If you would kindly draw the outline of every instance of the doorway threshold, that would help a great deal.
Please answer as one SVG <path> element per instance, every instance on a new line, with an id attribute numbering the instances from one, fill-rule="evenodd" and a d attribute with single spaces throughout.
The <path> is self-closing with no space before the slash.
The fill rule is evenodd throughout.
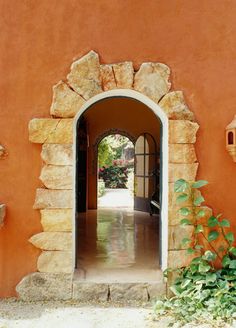
<path id="1" fill-rule="evenodd" d="M 145 271 L 143 271 L 143 278 L 141 279 L 141 274 L 138 278 L 126 269 L 122 275 L 120 270 L 116 270 L 110 276 L 110 271 L 103 271 L 99 272 L 99 275 L 95 275 L 95 271 L 87 275 L 82 269 L 76 269 L 74 272 L 72 285 L 73 293 L 73 299 L 82 302 L 105 302 L 118 303 L 128 305 L 134 305 L 146 303 L 153 301 L 162 296 L 166 295 L 166 284 L 163 279 L 163 275 L 161 270 L 155 270 L 155 280 L 153 271 L 150 276 L 145 276 Z"/>

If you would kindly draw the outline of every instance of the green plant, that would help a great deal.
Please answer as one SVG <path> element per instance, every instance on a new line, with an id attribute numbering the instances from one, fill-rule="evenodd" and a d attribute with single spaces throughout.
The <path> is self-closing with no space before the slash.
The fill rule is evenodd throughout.
<path id="1" fill-rule="evenodd" d="M 104 195 L 105 193 L 105 184 L 103 180 L 101 179 L 99 179 L 98 182 L 98 197 L 100 197 Z"/>
<path id="2" fill-rule="evenodd" d="M 187 236 L 182 240 L 182 244 L 187 248 L 187 253 L 192 255 L 192 259 L 189 265 L 178 270 L 178 277 L 170 288 L 175 296 L 169 299 L 157 302 L 155 308 L 156 313 L 161 314 L 168 312 L 181 322 L 200 321 L 208 322 L 214 320 L 232 321 L 236 314 L 236 249 L 234 246 L 234 236 L 233 232 L 229 231 L 230 223 L 227 219 L 222 219 L 222 215 L 212 216 L 204 220 L 206 213 L 202 204 L 205 200 L 198 189 L 207 184 L 207 181 L 201 180 L 191 183 L 181 179 L 175 182 L 174 190 L 177 194 L 176 201 L 177 204 L 185 204 L 178 210 L 181 218 L 180 224 L 183 226 L 188 225 L 193 225 L 193 233 L 191 237 Z M 166 270 L 165 275 L 172 274 L 173 270 L 170 268 Z"/>
<path id="3" fill-rule="evenodd" d="M 107 167 L 103 167 L 99 169 L 99 179 L 103 179 L 105 183 L 105 187 L 108 188 L 127 188 L 126 183 L 127 185 L 128 177 L 128 168 L 124 166 L 121 166 L 114 165 Z"/>

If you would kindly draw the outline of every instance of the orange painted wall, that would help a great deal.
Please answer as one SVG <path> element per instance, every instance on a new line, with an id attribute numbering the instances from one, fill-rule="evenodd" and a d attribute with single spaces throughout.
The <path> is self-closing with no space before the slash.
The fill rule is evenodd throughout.
<path id="1" fill-rule="evenodd" d="M 117 129 L 125 132 L 131 135 L 135 139 L 137 139 L 139 135 L 146 132 L 151 134 L 156 141 L 158 149 L 159 148 L 160 136 L 160 121 L 152 111 L 148 107 L 141 103 L 129 98 L 112 98 L 101 101 L 89 108 L 85 114 L 85 116 L 88 126 L 89 139 L 88 158 L 88 208 L 93 209 L 97 209 L 97 167 L 96 144 L 101 136 L 102 135 L 111 129 Z"/>
<path id="2" fill-rule="evenodd" d="M 38 251 L 26 241 L 29 237 L 40 230 L 39 213 L 32 209 L 36 187 L 41 185 L 38 179 L 41 165 L 40 146 L 28 143 L 27 126 L 29 119 L 36 117 L 47 117 L 52 96 L 51 87 L 61 79 L 65 78 L 73 58 L 77 58 L 92 49 L 100 53 L 102 64 L 132 59 L 136 68 L 144 61 L 159 61 L 168 64 L 172 70 L 173 90 L 183 90 L 187 101 L 201 127 L 198 136 L 197 151 L 200 164 L 199 177 L 210 181 L 210 185 L 206 189 L 207 203 L 213 206 L 217 212 L 222 212 L 235 223 L 235 204 L 236 166 L 225 150 L 224 128 L 232 119 L 236 111 L 236 37 L 236 2 L 232 0 L 170 0 L 130 0 L 126 1 L 116 0 L 70 0 L 12 1 L 0 0 L 1 19 L 0 24 L 0 72 L 0 143 L 6 146 L 9 153 L 8 159 L 0 161 L 0 202 L 7 203 L 8 209 L 5 227 L 0 230 L 0 296 L 13 296 L 15 286 L 24 275 L 35 270 Z"/>

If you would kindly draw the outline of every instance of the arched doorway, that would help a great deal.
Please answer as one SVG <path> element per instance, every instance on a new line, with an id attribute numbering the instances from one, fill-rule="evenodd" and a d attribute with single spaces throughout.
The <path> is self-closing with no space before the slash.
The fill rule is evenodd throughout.
<path id="1" fill-rule="evenodd" d="M 145 62 L 136 70 L 131 62 L 124 62 L 112 64 L 100 64 L 99 57 L 95 51 L 91 51 L 74 62 L 66 79 L 57 83 L 53 88 L 53 99 L 49 118 L 33 118 L 29 123 L 29 138 L 30 142 L 42 144 L 42 153 L 43 165 L 40 177 L 42 184 L 36 191 L 34 209 L 40 210 L 41 220 L 43 231 L 33 235 L 29 241 L 36 247 L 42 250 L 37 261 L 37 272 L 24 277 L 17 287 L 17 291 L 23 290 L 27 293 L 23 288 L 29 283 L 38 290 L 37 279 L 32 283 L 33 277 L 39 277 L 43 281 L 51 281 L 44 284 L 42 299 L 48 296 L 48 287 L 53 279 L 55 284 L 64 279 L 64 273 L 68 275 L 67 283 L 70 293 L 62 296 L 68 298 L 78 298 L 75 282 L 71 279 L 75 266 L 76 235 L 75 230 L 76 198 L 76 168 L 75 161 L 77 137 L 77 125 L 85 112 L 90 112 L 95 103 L 98 109 L 97 113 L 101 113 L 100 103 L 106 99 L 117 99 L 122 98 L 130 99 L 149 108 L 147 112 L 152 113 L 154 123 L 158 118 L 161 123 L 160 161 L 161 165 L 160 176 L 161 233 L 160 242 L 161 268 L 164 269 L 168 266 L 176 268 L 182 267 L 189 261 L 181 244 L 183 228 L 179 223 L 178 212 L 176 205 L 173 184 L 179 178 L 195 181 L 199 163 L 198 164 L 194 146 L 199 126 L 185 101 L 182 91 L 171 91 L 170 74 L 170 69 L 166 64 L 155 62 Z M 91 178 L 86 187 L 89 186 L 88 201 L 89 208 L 96 208 L 96 184 Z M 104 284 L 105 295 L 113 294 L 110 285 Z M 119 118 L 112 110 L 112 122 L 117 122 Z M 58 298 L 57 291 L 52 287 L 49 291 Z M 127 284 L 123 284 L 123 292 L 126 293 Z M 132 116 L 134 123 L 136 119 L 136 111 Z M 187 235 L 192 233 L 190 228 L 186 230 Z M 144 283 L 142 291 L 148 287 Z M 150 296 L 151 286 L 147 288 Z M 87 156 L 88 164 L 92 160 Z M 106 114 L 102 120 L 107 121 Z M 83 283 L 78 285 L 80 291 Z M 122 106 L 118 112 L 122 114 Z M 148 132 L 144 130 L 139 133 Z M 91 145 L 89 138 L 87 142 Z M 91 288 L 94 291 L 92 283 Z"/>
<path id="2" fill-rule="evenodd" d="M 95 149 L 97 156 L 98 169 L 97 190 L 97 208 L 103 208 L 120 207 L 134 209 L 134 155 L 134 143 L 133 138 L 128 137 L 126 132 L 116 130 L 115 131 L 109 130 L 104 137 L 103 135 L 98 138 L 98 145 L 96 142 Z"/>
<path id="3" fill-rule="evenodd" d="M 82 120 L 86 120 L 88 126 L 90 126 L 90 131 L 95 130 L 91 118 L 96 113 L 99 117 L 99 111 L 102 117 L 106 117 L 109 122 L 108 116 L 110 115 L 113 122 L 116 122 L 116 116 L 111 107 L 110 112 L 104 116 L 103 116 L 102 109 L 103 102 L 109 100 L 115 101 L 128 100 L 134 103 L 142 105 L 148 113 L 151 113 L 152 117 L 152 121 L 155 121 L 159 123 L 158 132 L 159 152 L 161 155 L 158 160 L 160 163 L 160 178 L 161 188 L 162 200 L 160 208 L 160 234 L 159 239 L 161 246 L 158 254 L 156 254 L 156 260 L 161 263 L 161 267 L 162 269 L 166 268 L 167 260 L 167 237 L 168 217 L 167 213 L 168 193 L 168 120 L 166 116 L 158 106 L 153 101 L 137 92 L 129 90 L 112 90 L 96 96 L 89 100 L 80 111 L 75 120 L 74 131 L 74 144 L 77 146 L 74 148 L 76 161 L 75 171 L 76 181 L 78 181 L 79 172 L 78 149 L 80 142 L 78 139 L 78 130 Z M 89 153 L 87 157 L 88 162 L 86 175 L 88 180 L 88 189 L 86 190 L 87 200 L 86 198 L 87 207 L 85 208 L 96 210 L 97 204 L 91 198 L 94 193 L 94 182 L 92 185 L 90 181 L 94 179 L 89 176 L 97 175 L 97 170 L 95 171 L 96 164 Z M 77 183 L 75 183 L 74 190 L 75 200 L 74 213 L 75 217 L 74 232 L 74 250 L 75 268 L 77 265 L 77 247 L 79 233 L 78 232 L 78 214 L 77 210 L 79 201 L 77 191 L 78 193 L 78 188 Z M 145 127 L 145 117 L 143 116 L 144 121 L 141 123 L 140 128 L 137 132 L 136 140 L 138 140 L 138 136 L 143 135 L 148 128 L 149 127 Z M 148 162 L 151 157 L 156 158 L 157 152 L 153 150 L 150 154 L 146 152 L 145 157 Z M 132 124 L 137 127 L 138 115 L 134 115 Z M 88 134 L 87 139 L 91 149 L 93 145 L 91 141 L 92 137 Z M 151 133 L 146 133 L 145 138 L 151 139 Z M 120 106 L 120 114 L 122 117 L 122 106 Z M 153 188 L 148 188 L 152 190 L 151 194 L 154 195 Z M 95 119 L 97 125 L 99 125 L 99 121 Z M 150 185 L 149 181 L 145 186 Z M 147 180 L 146 176 L 142 177 Z M 150 163 L 154 161 L 151 159 Z M 154 169 L 153 165 L 152 172 Z"/>

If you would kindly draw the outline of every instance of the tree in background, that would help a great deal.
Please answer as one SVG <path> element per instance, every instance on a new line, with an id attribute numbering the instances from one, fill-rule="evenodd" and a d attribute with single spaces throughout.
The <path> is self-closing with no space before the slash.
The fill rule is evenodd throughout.
<path id="1" fill-rule="evenodd" d="M 130 147 L 134 147 L 131 141 L 126 137 L 118 134 L 113 134 L 115 135 L 110 135 L 106 137 L 99 143 L 98 148 L 98 163 L 99 167 L 108 166 L 109 166 L 113 165 L 113 161 L 119 159 L 121 159 L 123 154 L 124 149 L 128 144 Z"/>
<path id="2" fill-rule="evenodd" d="M 133 171 L 133 158 L 130 160 L 125 160 L 125 147 L 134 148 L 133 144 L 127 137 L 117 134 L 106 136 L 99 144 L 98 149 L 99 179 L 102 179 L 105 183 L 105 188 L 127 188 L 127 183 L 130 175 Z"/>

